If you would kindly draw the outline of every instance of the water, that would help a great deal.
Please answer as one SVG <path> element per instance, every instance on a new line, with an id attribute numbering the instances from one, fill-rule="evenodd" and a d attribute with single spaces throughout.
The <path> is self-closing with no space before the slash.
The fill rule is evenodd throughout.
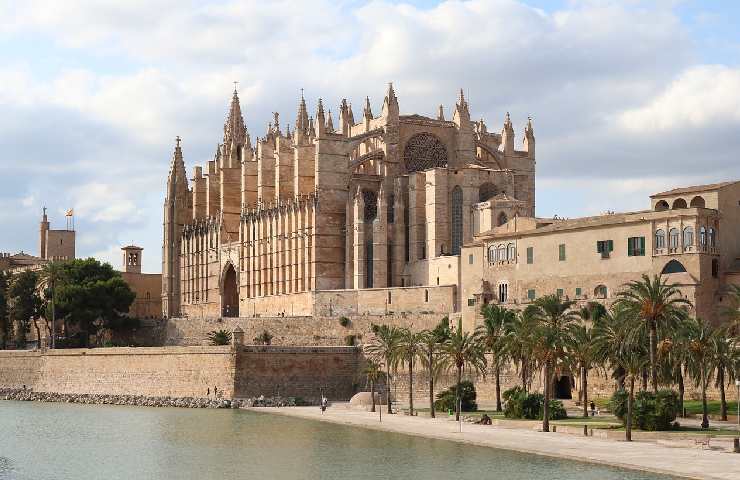
<path id="1" fill-rule="evenodd" d="M 72 404 L 0 401 L 0 480 L 169 479 L 187 480 L 192 479 L 320 479 L 324 480 L 367 479 L 499 479 L 514 480 L 537 478 L 578 480 L 583 479 L 615 480 L 664 479 L 668 477 L 467 445 L 238 410 L 207 410 L 77 405 Z"/>

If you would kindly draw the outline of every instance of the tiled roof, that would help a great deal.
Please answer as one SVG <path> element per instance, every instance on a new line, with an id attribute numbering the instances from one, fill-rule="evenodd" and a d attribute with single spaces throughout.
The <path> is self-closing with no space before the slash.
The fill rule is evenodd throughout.
<path id="1" fill-rule="evenodd" d="M 658 193 L 651 195 L 651 198 L 674 195 L 694 193 L 713 190 L 716 190 L 723 187 L 737 183 L 737 181 L 729 181 L 718 183 L 693 186 L 677 188 L 670 190 Z"/>

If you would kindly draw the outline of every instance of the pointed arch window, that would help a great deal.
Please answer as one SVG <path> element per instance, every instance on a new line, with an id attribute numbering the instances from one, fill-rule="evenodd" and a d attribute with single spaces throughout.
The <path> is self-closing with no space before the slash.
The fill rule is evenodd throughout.
<path id="1" fill-rule="evenodd" d="M 515 247 L 513 243 L 509 243 L 507 247 L 508 254 L 507 257 L 509 261 L 514 261 L 516 258 L 516 254 Z"/>
<path id="2" fill-rule="evenodd" d="M 493 245 L 492 245 L 488 247 L 487 255 L 488 261 L 489 264 L 493 264 L 496 262 L 497 256 L 497 251 L 495 246 Z"/>
<path id="3" fill-rule="evenodd" d="M 460 255 L 463 238 L 463 193 L 461 187 L 458 185 L 453 188 L 452 193 L 452 227 L 451 231 L 452 237 L 452 255 Z"/>
<path id="4" fill-rule="evenodd" d="M 665 231 L 661 229 L 657 229 L 655 233 L 655 248 L 657 249 L 661 249 L 665 248 L 665 242 L 666 240 L 665 235 Z"/>
<path id="5" fill-rule="evenodd" d="M 673 250 L 678 249 L 679 243 L 679 230 L 676 228 L 671 228 L 669 232 L 669 248 Z"/>
<path id="6" fill-rule="evenodd" d="M 693 227 L 689 226 L 684 228 L 683 233 L 683 244 L 684 248 L 690 248 L 694 243 L 694 231 Z"/>

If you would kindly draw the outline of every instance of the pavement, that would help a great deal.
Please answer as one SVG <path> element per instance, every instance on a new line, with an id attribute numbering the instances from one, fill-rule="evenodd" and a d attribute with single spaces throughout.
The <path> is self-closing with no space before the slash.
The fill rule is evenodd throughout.
<path id="1" fill-rule="evenodd" d="M 740 454 L 730 453 L 732 439 L 712 440 L 713 448 L 707 449 L 688 443 L 674 443 L 643 441 L 628 442 L 555 433 L 538 432 L 531 429 L 510 428 L 499 426 L 485 426 L 462 422 L 462 433 L 459 424 L 447 418 L 413 417 L 399 414 L 387 415 L 384 410 L 381 423 L 378 414 L 350 408 L 347 404 L 333 404 L 323 415 L 318 407 L 291 407 L 283 408 L 259 407 L 249 409 L 257 412 L 275 414 L 398 433 L 445 440 L 553 457 L 561 458 L 695 479 L 713 479 L 740 480 Z"/>

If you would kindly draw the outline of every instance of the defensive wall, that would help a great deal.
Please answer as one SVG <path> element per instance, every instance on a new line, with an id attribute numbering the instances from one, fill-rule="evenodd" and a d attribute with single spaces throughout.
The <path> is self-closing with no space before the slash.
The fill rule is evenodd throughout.
<path id="1" fill-rule="evenodd" d="M 216 387 L 224 398 L 279 395 L 301 397 L 311 401 L 320 397 L 319 386 L 330 399 L 347 400 L 354 394 L 361 359 L 357 347 L 316 347 L 220 346 L 192 347 L 160 347 L 77 349 L 64 349 L 41 351 L 0 351 L 0 388 L 26 388 L 41 392 L 68 394 L 135 395 L 153 397 L 204 397 Z"/>

